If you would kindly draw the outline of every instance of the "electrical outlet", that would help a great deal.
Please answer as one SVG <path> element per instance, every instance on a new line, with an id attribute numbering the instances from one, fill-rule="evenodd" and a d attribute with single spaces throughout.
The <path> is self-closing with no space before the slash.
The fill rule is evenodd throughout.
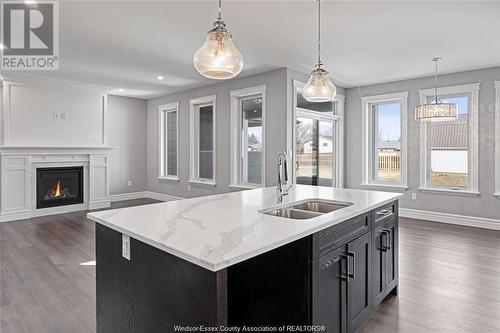
<path id="1" fill-rule="evenodd" d="M 192 185 L 188 184 L 187 189 L 189 191 L 191 191 L 191 186 Z"/>
<path id="2" fill-rule="evenodd" d="M 412 200 L 417 200 L 417 193 L 412 193 L 411 196 Z"/>
<path id="3" fill-rule="evenodd" d="M 65 113 L 61 113 L 60 115 L 60 119 L 62 120 L 66 120 L 67 119 L 67 115 Z"/>
<path id="4" fill-rule="evenodd" d="M 122 234 L 122 256 L 128 260 L 130 260 L 130 238 L 128 235 Z"/>
<path id="5" fill-rule="evenodd" d="M 132 181 L 130 180 L 128 180 L 127 184 L 128 186 L 132 186 Z"/>

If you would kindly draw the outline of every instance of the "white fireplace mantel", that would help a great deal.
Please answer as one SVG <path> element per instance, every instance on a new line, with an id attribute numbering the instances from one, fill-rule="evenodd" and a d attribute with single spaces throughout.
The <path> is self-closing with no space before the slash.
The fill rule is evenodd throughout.
<path id="1" fill-rule="evenodd" d="M 48 215 L 80 210 L 105 208 L 110 207 L 109 153 L 114 147 L 105 146 L 87 147 L 67 147 L 61 146 L 57 147 L 35 146 L 0 146 L 0 179 L 1 189 L 0 212 L 0 222 L 30 218 L 34 216 Z M 36 167 L 57 167 L 59 166 L 84 166 L 84 203 L 80 204 L 40 209 L 36 209 Z"/>

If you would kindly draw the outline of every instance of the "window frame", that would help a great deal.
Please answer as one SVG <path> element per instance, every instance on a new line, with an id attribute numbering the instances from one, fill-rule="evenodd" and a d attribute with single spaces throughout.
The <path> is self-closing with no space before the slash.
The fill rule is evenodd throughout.
<path id="1" fill-rule="evenodd" d="M 266 182 L 265 181 L 266 160 L 265 156 L 266 152 L 266 100 L 267 84 L 230 91 L 231 105 L 231 111 L 230 115 L 231 129 L 231 178 L 229 187 L 240 189 L 251 189 L 265 186 Z M 252 97 L 260 94 L 262 98 L 262 152 L 261 175 L 261 184 L 241 183 L 242 166 L 240 162 L 241 150 L 241 132 L 242 128 L 241 124 L 243 115 L 241 111 L 241 102 L 243 99 Z"/>
<path id="2" fill-rule="evenodd" d="M 173 103 L 163 104 L 158 106 L 159 135 L 159 172 L 158 179 L 165 180 L 179 181 L 179 102 L 171 102 Z M 176 175 L 172 175 L 168 174 L 168 163 L 166 160 L 168 157 L 168 130 L 165 125 L 167 115 L 172 112 L 176 112 L 176 141 L 176 150 L 177 154 L 176 169 Z"/>
<path id="3" fill-rule="evenodd" d="M 380 95 L 365 96 L 361 97 L 362 105 L 362 178 L 361 187 L 374 189 L 398 191 L 406 191 L 408 188 L 408 113 L 408 92 L 402 92 Z M 399 183 L 374 180 L 373 177 L 374 166 L 373 157 L 374 138 L 373 131 L 373 123 L 374 119 L 372 109 L 372 105 L 383 104 L 390 103 L 401 103 L 401 113 L 400 118 L 401 124 L 401 132 L 400 165 L 401 175 Z"/>
<path id="4" fill-rule="evenodd" d="M 495 129 L 495 169 L 495 189 L 494 196 L 500 199 L 500 81 L 495 81 Z"/>
<path id="5" fill-rule="evenodd" d="M 311 116 L 318 120 L 332 121 L 334 126 L 334 136 L 335 144 L 333 148 L 335 157 L 333 162 L 335 163 L 332 178 L 335 182 L 335 188 L 344 188 L 344 120 L 345 96 L 337 93 L 335 97 L 331 101 L 335 103 L 335 108 L 336 114 L 334 115 L 321 114 L 321 112 L 313 111 L 301 108 L 297 106 L 297 93 L 302 93 L 305 83 L 294 79 L 292 84 L 293 90 L 291 121 L 291 135 L 287 135 L 287 137 L 291 137 L 291 150 L 290 155 L 292 159 L 291 176 L 292 174 L 291 180 L 292 184 L 296 184 L 296 172 L 295 168 L 296 162 L 296 136 L 297 132 L 296 124 L 296 120 L 300 115 Z"/>
<path id="6" fill-rule="evenodd" d="M 188 183 L 198 185 L 205 185 L 216 186 L 216 173 L 217 169 L 216 164 L 217 159 L 216 156 L 217 147 L 216 116 L 216 95 L 210 95 L 191 99 L 189 100 L 190 108 L 190 158 L 189 179 Z M 199 133 L 200 132 L 199 121 L 199 108 L 212 105 L 212 125 L 213 157 L 212 155 L 213 178 L 199 178 Z"/>
<path id="7" fill-rule="evenodd" d="M 469 182 L 467 190 L 453 189 L 445 187 L 432 186 L 430 170 L 431 165 L 430 152 L 428 138 L 428 132 L 429 122 L 419 122 L 420 132 L 420 180 L 419 191 L 454 195 L 471 196 L 477 196 L 480 194 L 478 185 L 479 175 L 478 165 L 479 165 L 478 115 L 479 107 L 479 95 L 480 83 L 440 87 L 438 89 L 438 96 L 463 95 L 468 95 L 469 99 L 468 120 L 468 147 L 468 178 Z M 433 97 L 435 93 L 435 88 L 423 89 L 419 90 L 420 104 L 424 104 L 428 103 L 428 99 Z"/>

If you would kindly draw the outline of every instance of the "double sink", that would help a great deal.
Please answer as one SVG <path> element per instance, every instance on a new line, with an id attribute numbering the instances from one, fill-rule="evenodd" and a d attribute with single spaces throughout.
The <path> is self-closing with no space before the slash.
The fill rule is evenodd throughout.
<path id="1" fill-rule="evenodd" d="M 318 199 L 308 199 L 302 201 L 296 202 L 284 207 L 267 209 L 268 210 L 261 211 L 261 213 L 268 215 L 293 219 L 297 219 L 301 220 L 308 219 L 320 216 L 352 205 L 352 203 L 339 201 Z"/>

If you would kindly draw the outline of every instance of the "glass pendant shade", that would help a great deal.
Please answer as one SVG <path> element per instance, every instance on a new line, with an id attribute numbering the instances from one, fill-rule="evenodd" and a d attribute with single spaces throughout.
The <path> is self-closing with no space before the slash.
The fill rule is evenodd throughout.
<path id="1" fill-rule="evenodd" d="M 194 66 L 199 73 L 207 78 L 216 79 L 229 79 L 234 77 L 240 73 L 243 67 L 244 62 L 242 56 L 235 46 L 232 40 L 231 35 L 224 27 L 217 27 L 209 32 L 203 45 L 198 49 L 193 58 L 193 62 Z"/>
<path id="2" fill-rule="evenodd" d="M 431 122 L 447 121 L 451 121 L 457 119 L 458 115 L 458 108 L 457 104 L 449 103 L 436 103 L 432 104 L 426 104 L 417 106 L 415 110 L 415 114 L 416 120 Z"/>
<path id="3" fill-rule="evenodd" d="M 303 89 L 302 94 L 305 99 L 310 102 L 325 102 L 330 101 L 336 96 L 337 90 L 335 86 L 327 76 L 328 72 L 319 66 L 312 71 L 309 79 Z"/>

